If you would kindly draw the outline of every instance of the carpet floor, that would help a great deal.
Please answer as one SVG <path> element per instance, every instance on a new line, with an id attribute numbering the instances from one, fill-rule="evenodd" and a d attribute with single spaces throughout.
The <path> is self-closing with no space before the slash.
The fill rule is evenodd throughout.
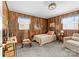
<path id="1" fill-rule="evenodd" d="M 70 50 L 63 47 L 63 43 L 56 41 L 54 42 L 52 42 L 44 45 L 40 47 L 38 44 L 39 43 L 34 42 L 33 41 L 32 46 L 30 49 L 29 46 L 28 46 L 21 48 L 21 45 L 17 45 L 17 53 L 16 57 L 79 57 L 79 54 L 76 53 Z"/>

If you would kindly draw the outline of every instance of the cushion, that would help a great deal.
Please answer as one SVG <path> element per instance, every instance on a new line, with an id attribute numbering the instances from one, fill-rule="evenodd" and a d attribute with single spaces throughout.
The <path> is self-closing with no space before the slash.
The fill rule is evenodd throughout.
<path id="1" fill-rule="evenodd" d="M 72 36 L 72 39 L 76 41 L 79 41 L 79 37 L 76 37 Z"/>
<path id="2" fill-rule="evenodd" d="M 28 44 L 31 43 L 30 39 L 24 39 L 22 43 L 24 44 Z"/>
<path id="3" fill-rule="evenodd" d="M 50 35 L 54 35 L 54 31 L 48 31 L 48 33 L 46 34 Z"/>
<path id="4" fill-rule="evenodd" d="M 74 33 L 73 36 L 78 37 L 79 37 L 79 34 L 78 33 Z"/>
<path id="5" fill-rule="evenodd" d="M 72 40 L 67 40 L 67 43 L 72 43 L 72 45 L 75 45 L 79 46 L 79 42 Z"/>

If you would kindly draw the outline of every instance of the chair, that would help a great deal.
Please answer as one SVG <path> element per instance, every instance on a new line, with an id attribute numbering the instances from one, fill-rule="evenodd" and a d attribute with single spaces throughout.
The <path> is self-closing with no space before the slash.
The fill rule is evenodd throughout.
<path id="1" fill-rule="evenodd" d="M 24 39 L 22 42 L 22 47 L 21 48 L 25 47 L 23 46 L 25 45 L 29 45 L 30 48 L 32 45 L 32 41 L 29 39 Z"/>
<path id="2" fill-rule="evenodd" d="M 64 38 L 64 47 L 69 49 L 77 53 L 79 53 L 79 34 L 78 33 L 74 33 L 73 36 L 65 37 Z"/>

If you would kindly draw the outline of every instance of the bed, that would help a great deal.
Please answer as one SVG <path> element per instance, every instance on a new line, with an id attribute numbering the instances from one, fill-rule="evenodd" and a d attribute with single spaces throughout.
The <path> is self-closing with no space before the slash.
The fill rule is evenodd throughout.
<path id="1" fill-rule="evenodd" d="M 34 40 L 39 43 L 40 47 L 41 46 L 45 44 L 56 40 L 56 35 L 51 33 L 53 32 L 52 31 L 50 32 L 51 34 L 50 36 L 47 32 L 47 34 L 44 34 L 34 35 L 33 41 Z"/>

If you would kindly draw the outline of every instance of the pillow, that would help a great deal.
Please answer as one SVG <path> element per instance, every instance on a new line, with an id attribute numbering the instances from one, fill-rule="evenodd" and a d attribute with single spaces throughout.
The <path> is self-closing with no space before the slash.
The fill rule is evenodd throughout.
<path id="1" fill-rule="evenodd" d="M 50 35 L 54 35 L 54 31 L 48 31 L 47 34 Z"/>

